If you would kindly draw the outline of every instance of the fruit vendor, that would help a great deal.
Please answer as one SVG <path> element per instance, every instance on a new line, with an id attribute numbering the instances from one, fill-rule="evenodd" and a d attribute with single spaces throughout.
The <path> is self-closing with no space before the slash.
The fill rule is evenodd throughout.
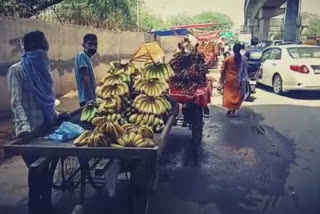
<path id="1" fill-rule="evenodd" d="M 27 34 L 23 37 L 24 53 L 21 58 L 21 61 L 11 66 L 8 72 L 8 85 L 11 101 L 11 108 L 14 116 L 16 135 L 25 140 L 22 142 L 28 142 L 28 137 L 33 130 L 49 123 L 57 118 L 57 113 L 55 110 L 55 97 L 53 89 L 53 81 L 50 70 L 50 64 L 48 56 L 48 52 L 49 46 L 46 38 L 43 32 L 39 31 L 34 31 Z M 29 170 L 28 175 L 29 197 L 29 208 L 32 214 L 45 213 L 51 213 L 51 188 L 52 176 L 49 172 L 49 164 L 38 171 Z M 28 167 L 39 158 L 35 155 L 24 155 L 23 158 Z"/>
<path id="2" fill-rule="evenodd" d="M 84 50 L 78 53 L 75 60 L 75 73 L 78 91 L 79 102 L 80 106 L 84 106 L 89 103 L 95 102 L 96 98 L 95 92 L 96 88 L 96 84 L 94 72 L 93 68 L 92 57 L 96 54 L 97 50 L 97 36 L 94 34 L 86 34 L 83 39 L 83 45 Z"/>

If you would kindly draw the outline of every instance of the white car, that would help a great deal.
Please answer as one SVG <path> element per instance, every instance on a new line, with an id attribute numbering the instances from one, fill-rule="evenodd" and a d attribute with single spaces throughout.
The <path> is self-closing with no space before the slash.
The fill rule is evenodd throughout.
<path id="1" fill-rule="evenodd" d="M 259 83 L 269 86 L 273 88 L 274 93 L 279 94 L 292 90 L 320 90 L 320 47 L 316 46 L 304 45 L 284 45 L 282 46 L 273 46 L 263 50 L 262 61 L 261 73 L 262 77 L 259 81 Z"/>

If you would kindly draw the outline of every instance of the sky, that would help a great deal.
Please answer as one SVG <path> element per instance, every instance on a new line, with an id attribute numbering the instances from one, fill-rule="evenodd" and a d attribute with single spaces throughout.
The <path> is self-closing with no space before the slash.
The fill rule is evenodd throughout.
<path id="1" fill-rule="evenodd" d="M 243 24 L 244 14 L 244 4 L 245 0 L 144 0 L 146 7 L 151 10 L 159 14 L 164 17 L 181 13 L 195 14 L 210 10 L 224 13 L 230 16 L 230 17 L 234 22 L 236 28 L 238 28 Z M 307 11 L 316 13 L 320 13 L 320 7 L 319 0 L 302 0 L 302 11 Z"/>

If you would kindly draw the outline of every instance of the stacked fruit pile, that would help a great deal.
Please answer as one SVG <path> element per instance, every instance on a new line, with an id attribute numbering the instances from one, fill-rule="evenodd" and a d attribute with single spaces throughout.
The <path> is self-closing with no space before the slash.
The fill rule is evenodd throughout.
<path id="1" fill-rule="evenodd" d="M 145 65 L 144 74 L 144 78 L 148 79 L 153 78 L 161 79 L 162 80 L 169 81 L 170 77 L 174 76 L 174 73 L 170 65 L 169 64 L 161 63 L 156 64 L 152 63 L 148 63 Z"/>
<path id="2" fill-rule="evenodd" d="M 193 52 L 189 53 L 176 53 L 170 63 L 176 75 L 171 78 L 170 83 L 175 89 L 180 89 L 182 93 L 188 94 L 192 94 L 200 87 L 206 86 L 206 74 L 209 72 L 208 67 L 205 63 L 205 59 L 204 55 L 198 52 Z"/>
<path id="3" fill-rule="evenodd" d="M 157 132 L 161 132 L 165 125 L 162 116 L 168 113 L 172 109 L 170 102 L 166 99 L 165 95 L 168 94 L 169 86 L 167 82 L 174 74 L 173 70 L 171 69 L 170 65 L 161 63 L 159 64 L 154 64 L 150 63 L 146 65 L 142 75 L 142 78 L 136 81 L 133 86 L 136 92 L 141 93 L 134 100 L 133 105 L 140 113 L 136 113 L 129 117 L 129 122 L 133 123 L 137 125 L 145 125 L 150 127 Z"/>
<path id="4" fill-rule="evenodd" d="M 107 74 L 102 80 L 102 85 L 97 91 L 98 98 L 97 103 L 97 107 L 88 106 L 83 110 L 82 117 L 84 117 L 84 121 L 89 122 L 96 127 L 93 131 L 86 131 L 73 142 L 75 146 L 105 147 L 109 146 L 114 147 L 151 147 L 155 146 L 153 139 L 154 132 L 161 132 L 165 125 L 162 116 L 168 114 L 171 109 L 171 105 L 165 96 L 168 92 L 169 87 L 167 82 L 173 74 L 173 72 L 169 65 L 163 64 L 158 65 L 148 64 L 145 68 L 144 73 L 139 73 L 132 64 L 123 65 L 112 63 L 109 67 Z"/>
<path id="5" fill-rule="evenodd" d="M 153 141 L 153 131 L 149 128 L 145 126 L 136 126 L 132 124 L 126 124 L 121 126 L 116 123 L 107 121 L 106 118 L 101 117 L 97 117 L 91 122 L 97 127 L 92 131 L 86 131 L 76 139 L 74 141 L 74 145 L 78 147 L 82 146 L 97 147 L 112 147 L 116 148 L 131 147 L 153 147 L 156 145 Z"/>

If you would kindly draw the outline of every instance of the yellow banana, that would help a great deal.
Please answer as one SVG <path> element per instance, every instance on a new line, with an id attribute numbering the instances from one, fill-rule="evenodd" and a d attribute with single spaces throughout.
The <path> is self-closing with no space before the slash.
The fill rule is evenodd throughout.
<path id="1" fill-rule="evenodd" d="M 75 139 L 73 143 L 76 144 L 81 142 L 84 138 L 88 137 L 91 133 L 91 131 L 87 130 L 83 132 L 80 136 Z"/>
<path id="2" fill-rule="evenodd" d="M 144 114 L 139 114 L 138 118 L 137 116 L 136 124 L 140 124 L 143 118 Z"/>
<path id="3" fill-rule="evenodd" d="M 144 137 L 140 134 L 136 134 L 135 137 L 134 137 L 132 142 L 135 144 L 135 142 L 136 142 Z"/>
<path id="4" fill-rule="evenodd" d="M 134 114 L 129 117 L 129 121 L 132 123 L 136 123 L 137 119 L 139 115 L 138 114 Z"/>
<path id="5" fill-rule="evenodd" d="M 95 117 L 92 121 L 92 125 L 99 127 L 99 126 L 103 125 L 103 124 L 106 120 L 106 118 L 104 117 Z"/>
<path id="6" fill-rule="evenodd" d="M 129 135 L 129 142 L 131 143 L 135 142 L 133 141 L 136 135 L 134 132 L 131 132 Z"/>
<path id="7" fill-rule="evenodd" d="M 111 144 L 110 146 L 113 148 L 123 148 L 124 146 L 117 144 Z"/>
<path id="8" fill-rule="evenodd" d="M 135 142 L 135 146 L 139 146 L 138 145 L 143 143 L 145 139 L 143 138 L 140 139 L 136 141 Z"/>
<path id="9" fill-rule="evenodd" d="M 118 144 L 122 146 L 126 146 L 126 144 L 122 138 L 118 138 L 118 141 L 117 139 Z"/>
<path id="10" fill-rule="evenodd" d="M 125 144 L 125 146 L 130 146 L 131 142 L 129 140 L 129 135 L 128 134 L 124 134 L 122 138 Z"/>

